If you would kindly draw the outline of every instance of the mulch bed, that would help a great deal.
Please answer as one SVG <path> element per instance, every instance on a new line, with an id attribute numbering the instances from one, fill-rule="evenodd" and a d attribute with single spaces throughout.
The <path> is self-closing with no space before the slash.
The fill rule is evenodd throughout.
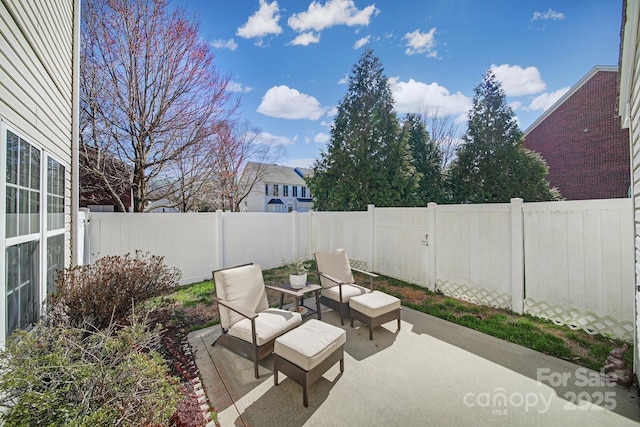
<path id="1" fill-rule="evenodd" d="M 181 380 L 181 389 L 184 396 L 176 409 L 176 412 L 170 421 L 171 426 L 179 427 L 206 426 L 210 421 L 210 406 L 201 384 L 199 371 L 195 363 L 193 352 L 188 342 L 186 330 L 190 317 L 197 323 L 199 315 L 191 317 L 177 314 L 173 307 L 168 307 L 156 312 L 156 320 L 164 325 L 161 342 L 162 346 L 159 351 L 170 367 L 171 373 Z"/>

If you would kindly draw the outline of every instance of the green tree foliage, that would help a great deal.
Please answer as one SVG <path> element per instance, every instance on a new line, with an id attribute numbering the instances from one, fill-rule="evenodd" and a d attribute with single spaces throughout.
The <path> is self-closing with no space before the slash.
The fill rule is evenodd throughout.
<path id="1" fill-rule="evenodd" d="M 340 104 L 331 132 L 331 138 L 327 149 L 314 164 L 313 173 L 307 180 L 307 184 L 314 197 L 314 208 L 320 210 L 365 210 L 368 204 L 379 206 L 410 206 L 416 203 L 417 183 L 407 139 L 401 133 L 397 117 L 393 109 L 393 99 L 388 79 L 383 73 L 383 66 L 372 50 L 367 49 L 353 68 L 349 79 L 347 92 Z"/>
<path id="2" fill-rule="evenodd" d="M 492 72 L 488 70 L 483 80 L 476 88 L 467 131 L 463 137 L 464 142 L 457 151 L 457 158 L 453 163 L 449 172 L 450 189 L 453 203 L 475 203 L 506 202 L 515 197 L 520 197 L 529 202 L 536 201 L 557 200 L 559 195 L 556 189 L 551 188 L 546 180 L 548 169 L 542 157 L 536 153 L 524 148 L 522 134 L 515 119 L 513 111 L 506 103 L 506 96 L 500 84 Z"/>
<path id="3" fill-rule="evenodd" d="M 408 139 L 408 143 L 410 148 L 419 188 L 418 193 L 418 205 L 425 206 L 430 202 L 441 203 L 445 201 L 444 185 L 442 175 L 441 167 L 443 154 L 441 149 L 431 137 L 427 131 L 425 124 L 421 116 L 417 114 L 408 114 L 405 119 L 403 126 L 403 131 Z"/>

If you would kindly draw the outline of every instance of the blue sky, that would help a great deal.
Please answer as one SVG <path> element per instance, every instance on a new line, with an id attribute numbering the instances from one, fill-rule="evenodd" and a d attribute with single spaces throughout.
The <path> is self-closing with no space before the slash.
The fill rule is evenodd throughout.
<path id="1" fill-rule="evenodd" d="M 415 111 L 437 111 L 460 124 L 460 134 L 464 131 L 475 88 L 491 67 L 503 86 L 523 131 L 572 86 L 597 65 L 618 65 L 622 0 L 540 1 L 508 0 L 377 0 L 323 0 L 316 2 L 305 0 L 175 0 L 173 4 L 196 16 L 200 21 L 202 37 L 212 45 L 219 71 L 231 78 L 233 90 L 241 97 L 240 115 L 261 131 L 259 139 L 262 143 L 283 145 L 286 153 L 279 164 L 309 167 L 327 145 L 335 109 L 346 93 L 346 79 L 365 48 L 371 48 L 380 59 L 390 82 L 399 116 Z"/>

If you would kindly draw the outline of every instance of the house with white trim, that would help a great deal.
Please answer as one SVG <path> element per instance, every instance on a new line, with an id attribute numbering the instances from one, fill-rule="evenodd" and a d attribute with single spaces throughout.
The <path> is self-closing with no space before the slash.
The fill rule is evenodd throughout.
<path id="1" fill-rule="evenodd" d="M 304 178 L 311 173 L 311 169 L 258 163 L 254 162 L 248 162 L 243 172 L 241 182 L 251 179 L 254 183 L 250 192 L 241 203 L 241 210 L 249 212 L 303 212 L 310 211 L 313 206 L 312 197 L 306 184 Z"/>
<path id="2" fill-rule="evenodd" d="M 547 178 L 550 185 L 558 189 L 564 200 L 579 200 L 625 198 L 629 197 L 630 181 L 629 132 L 621 127 L 621 118 L 616 114 L 618 98 L 618 67 L 608 66 L 595 66 L 524 131 L 524 146 L 539 153 L 546 161 L 549 172 Z"/>
<path id="3" fill-rule="evenodd" d="M 76 257 L 78 221 L 78 173 L 77 164 L 79 73 L 80 0 L 33 1 L 3 0 L 0 4 L 0 36 L 3 40 L 0 52 L 0 177 L 2 192 L 0 199 L 0 237 L 4 251 L 0 272 L 3 282 L 0 290 L 0 347 L 12 331 L 28 327 L 39 319 L 42 303 L 53 290 L 56 272 L 70 265 Z"/>

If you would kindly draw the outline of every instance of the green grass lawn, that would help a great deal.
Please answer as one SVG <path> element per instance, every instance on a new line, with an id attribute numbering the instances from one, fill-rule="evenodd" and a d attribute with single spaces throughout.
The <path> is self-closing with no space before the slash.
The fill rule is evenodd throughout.
<path id="1" fill-rule="evenodd" d="M 583 331 L 575 331 L 565 326 L 559 326 L 552 322 L 526 315 L 518 315 L 508 311 L 472 304 L 429 291 L 422 287 L 383 276 L 374 281 L 375 288 L 400 298 L 404 306 L 465 326 L 498 338 L 596 370 L 600 370 L 613 347 L 623 345 L 621 341 L 598 335 L 590 335 Z M 176 320 L 186 332 L 209 326 L 218 322 L 217 310 L 211 299 L 214 294 L 214 285 L 212 281 L 206 281 L 184 287 L 168 296 L 156 300 L 158 304 L 173 306 Z M 264 271 L 263 276 L 266 284 L 274 285 L 287 282 L 288 276 L 283 267 Z M 633 343 L 627 343 L 629 349 L 625 354 L 627 363 L 632 367 Z M 268 290 L 269 303 L 273 305 L 279 303 L 279 294 Z M 317 283 L 317 277 L 313 269 L 309 274 L 309 281 Z M 367 282 L 358 279 L 356 274 L 356 282 Z"/>

